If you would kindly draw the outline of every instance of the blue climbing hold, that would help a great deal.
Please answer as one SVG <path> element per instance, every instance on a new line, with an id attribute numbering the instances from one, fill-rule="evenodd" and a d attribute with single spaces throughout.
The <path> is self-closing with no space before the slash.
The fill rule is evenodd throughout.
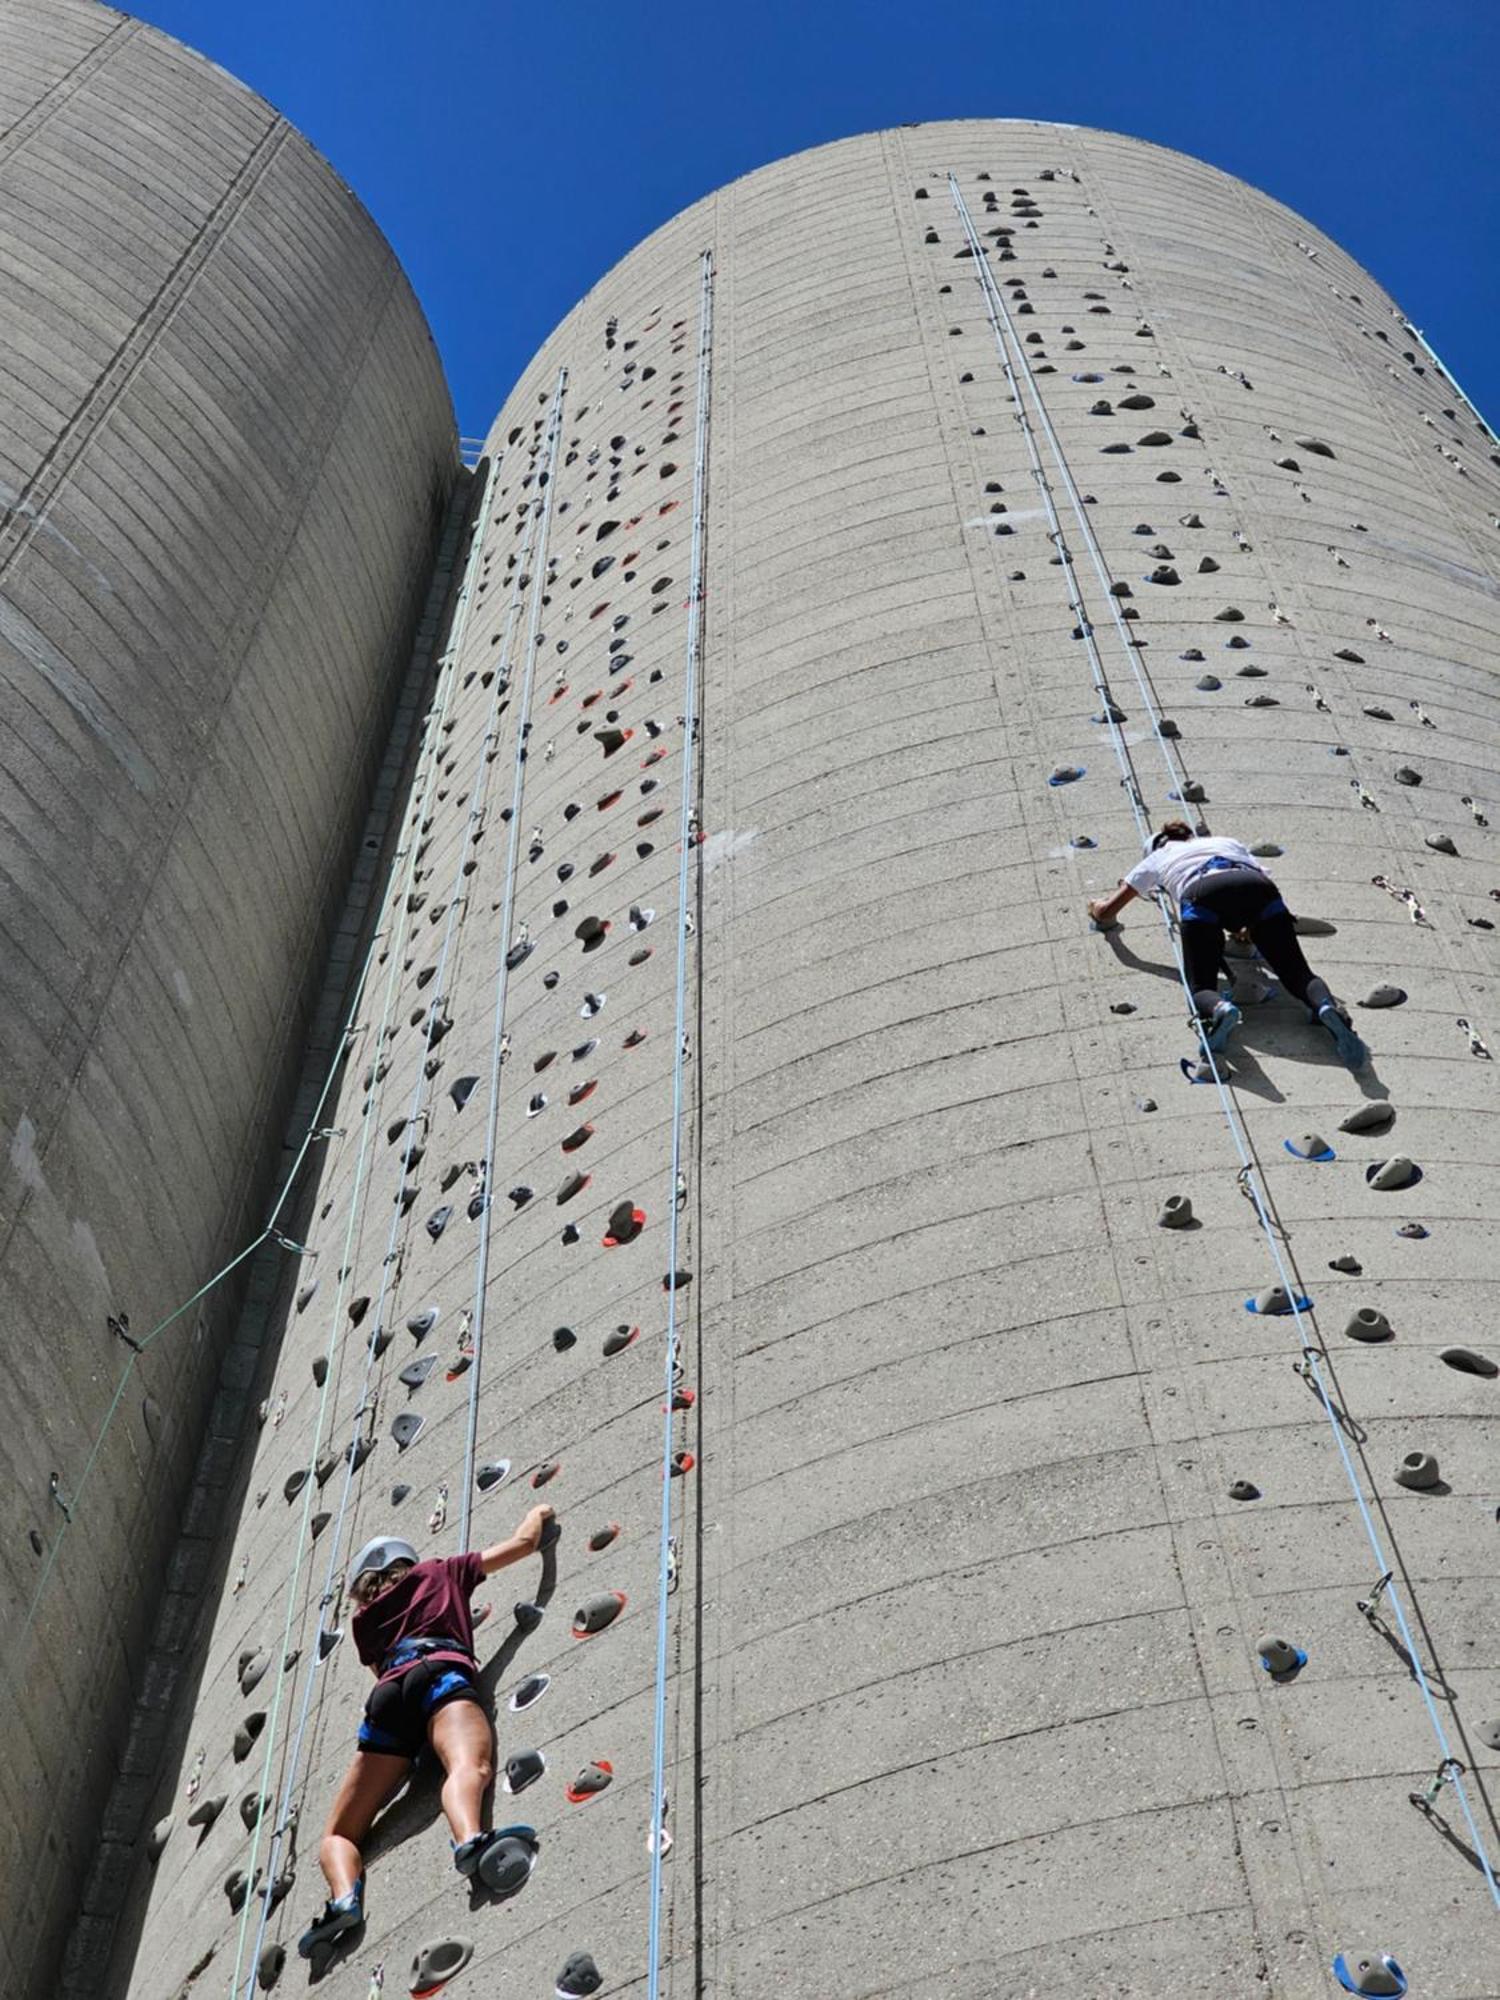
<path id="1" fill-rule="evenodd" d="M 1282 1285 L 1275 1285 L 1244 1301 L 1245 1311 L 1262 1316 L 1284 1316 L 1294 1312 L 1300 1314 L 1309 1312 L 1313 1309 L 1311 1299 L 1299 1295 L 1294 1299 Z"/>
<path id="2" fill-rule="evenodd" d="M 1402 1996 L 1408 1991 L 1408 1980 L 1398 1962 L 1388 1953 L 1358 1950 L 1336 1955 L 1332 1968 L 1335 1976 L 1346 1991 L 1359 1996 Z"/>
<path id="3" fill-rule="evenodd" d="M 1336 1157 L 1334 1150 L 1322 1136 L 1315 1132 L 1307 1132 L 1294 1139 L 1283 1140 L 1284 1148 L 1292 1157 L 1315 1163 L 1331 1163 Z"/>
<path id="4" fill-rule="evenodd" d="M 1049 787 L 1056 788 L 1080 780 L 1086 773 L 1086 767 L 1060 766 L 1053 771 L 1047 780 Z"/>

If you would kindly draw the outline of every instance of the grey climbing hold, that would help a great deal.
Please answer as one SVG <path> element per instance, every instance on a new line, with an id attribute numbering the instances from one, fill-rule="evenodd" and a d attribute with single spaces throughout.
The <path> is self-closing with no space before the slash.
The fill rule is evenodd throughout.
<path id="1" fill-rule="evenodd" d="M 1149 573 L 1147 580 L 1153 584 L 1164 585 L 1175 585 L 1180 583 L 1180 577 L 1175 568 L 1168 564 L 1162 564 Z"/>
<path id="2" fill-rule="evenodd" d="M 1260 1497 L 1260 1491 L 1252 1482 L 1245 1480 L 1236 1480 L 1228 1487 L 1229 1497 L 1237 1501 L 1245 1502 L 1254 1500 Z"/>
<path id="3" fill-rule="evenodd" d="M 1178 656 L 1182 661 L 1187 662 L 1201 663 L 1205 658 L 1202 649 L 1197 647 L 1189 647 Z"/>
<path id="4" fill-rule="evenodd" d="M 216 1795 L 200 1801 L 187 1819 L 186 1824 L 191 1827 L 208 1828 L 214 1824 L 227 1803 L 227 1795 Z"/>
<path id="5" fill-rule="evenodd" d="M 1394 984 L 1383 983 L 1374 987 L 1359 1002 L 1361 1006 L 1372 1008 L 1390 1008 L 1402 1004 L 1408 997 L 1405 990 Z"/>
<path id="6" fill-rule="evenodd" d="M 520 1600 L 513 1605 L 513 1615 L 516 1628 L 523 1634 L 530 1633 L 539 1627 L 545 1615 L 543 1607 L 532 1601 Z"/>
<path id="7" fill-rule="evenodd" d="M 405 1482 L 399 1482 L 393 1486 L 391 1493 L 391 1506 L 399 1506 L 408 1498 L 412 1490 L 411 1486 Z"/>
<path id="8" fill-rule="evenodd" d="M 1298 437 L 1293 440 L 1299 448 L 1320 456 L 1333 459 L 1336 455 L 1332 448 L 1323 440 L 1313 437 Z"/>
<path id="9" fill-rule="evenodd" d="M 609 1547 L 617 1538 L 620 1532 L 619 1523 L 608 1523 L 592 1532 L 588 1538 L 587 1547 L 591 1552 L 598 1553 Z"/>
<path id="10" fill-rule="evenodd" d="M 1365 664 L 1364 656 L 1360 655 L 1354 650 L 1350 648 L 1342 648 L 1336 650 L 1333 655 L 1335 659 L 1352 664 Z"/>
<path id="11" fill-rule="evenodd" d="M 1266 1634 L 1258 1640 L 1256 1650 L 1263 1668 L 1272 1675 L 1291 1675 L 1306 1663 L 1307 1654 L 1284 1638 Z"/>
<path id="12" fill-rule="evenodd" d="M 434 1211 L 426 1221 L 426 1229 L 431 1239 L 435 1241 L 441 1236 L 453 1213 L 451 1205 L 443 1205 Z"/>
<path id="13" fill-rule="evenodd" d="M 1165 740 L 1178 740 L 1181 735 L 1180 725 L 1171 718 L 1161 718 L 1156 725 L 1158 736 Z"/>
<path id="14" fill-rule="evenodd" d="M 1393 774 L 1395 781 L 1405 786 L 1412 787 L 1420 786 L 1423 781 L 1422 774 L 1412 767 L 1403 765 L 1397 768 Z"/>
<path id="15" fill-rule="evenodd" d="M 515 1752 L 506 1760 L 505 1787 L 513 1794 L 518 1793 L 537 1781 L 545 1774 L 546 1761 L 542 1752 L 533 1749 Z"/>
<path id="16" fill-rule="evenodd" d="M 477 1871 L 487 1887 L 503 1900 L 519 1893 L 529 1878 L 539 1857 L 535 1830 L 529 1827 L 516 1826 L 498 1829 L 481 1855 Z"/>
<path id="17" fill-rule="evenodd" d="M 1171 1229 L 1181 1229 L 1189 1227 L 1195 1220 L 1190 1198 L 1182 1194 L 1171 1194 L 1165 1201 L 1158 1217 L 1159 1226 Z"/>
<path id="18" fill-rule="evenodd" d="M 257 1966 L 257 1981 L 263 1991 L 268 1991 L 275 1987 L 287 1960 L 285 1947 L 277 1941 L 267 1945 L 260 1955 Z"/>
<path id="19" fill-rule="evenodd" d="M 451 1085 L 448 1093 L 457 1110 L 462 1111 L 479 1081 L 478 1076 L 464 1076 L 459 1078 Z"/>
<path id="20" fill-rule="evenodd" d="M 1500 1750 L 1500 1720 L 1481 1720 L 1476 1727 L 1476 1732 L 1482 1741 L 1490 1748 Z"/>
<path id="21" fill-rule="evenodd" d="M 414 1392 L 421 1387 L 436 1365 L 436 1356 L 425 1356 L 405 1365 L 399 1372 L 398 1378 L 409 1391 Z"/>
<path id="22" fill-rule="evenodd" d="M 1405 1156 L 1395 1156 L 1385 1161 L 1375 1163 L 1365 1171 L 1368 1184 L 1379 1191 L 1390 1191 L 1404 1188 L 1414 1183 L 1420 1176 L 1420 1170 L 1410 1158 Z"/>
<path id="23" fill-rule="evenodd" d="M 1388 1953 L 1360 1948 L 1338 1954 L 1333 1963 L 1333 1971 L 1340 1984 L 1349 1992 L 1363 1996 L 1400 1996 L 1407 1992 L 1406 1976 L 1396 1960 Z"/>
<path id="24" fill-rule="evenodd" d="M 1259 694 L 1247 698 L 1244 705 L 1251 708 L 1262 709 L 1280 705 L 1278 698 L 1265 694 Z"/>
<path id="25" fill-rule="evenodd" d="M 1460 853 L 1451 836 L 1444 833 L 1427 837 L 1425 843 L 1431 850 L 1455 857 Z"/>
<path id="26" fill-rule="evenodd" d="M 169 1815 L 156 1823 L 148 1836 L 145 1844 L 148 1861 L 155 1864 L 164 1850 L 175 1824 L 174 1818 Z"/>
<path id="27" fill-rule="evenodd" d="M 1430 1490 L 1442 1483 L 1437 1459 L 1431 1452 L 1413 1451 L 1404 1455 L 1398 1464 L 1394 1475 L 1397 1482 L 1412 1490 Z"/>
<path id="28" fill-rule="evenodd" d="M 266 1713 L 257 1711 L 247 1716 L 236 1731 L 233 1740 L 233 1754 L 235 1761 L 242 1762 L 247 1758 L 263 1730 L 266 1720 Z"/>
<path id="29" fill-rule="evenodd" d="M 1439 1357 L 1445 1364 L 1459 1372 L 1492 1379 L 1500 1374 L 1500 1366 L 1487 1356 L 1465 1347 L 1448 1347 L 1439 1351 Z"/>
<path id="30" fill-rule="evenodd" d="M 329 1368 L 328 1360 L 326 1355 L 319 1355 L 313 1358 L 311 1365 L 311 1371 L 316 1386 L 322 1387 L 327 1379 Z"/>
<path id="31" fill-rule="evenodd" d="M 1194 684 L 1196 689 L 1200 691 L 1219 691 L 1222 687 L 1222 681 L 1216 676 L 1210 673 L 1206 673 L 1198 678 Z"/>
<path id="32" fill-rule="evenodd" d="M 1394 1122 L 1396 1114 L 1395 1106 L 1387 1101 L 1372 1101 L 1358 1107 L 1341 1121 L 1339 1130 L 1350 1133 L 1380 1132 L 1388 1129 Z"/>
<path id="33" fill-rule="evenodd" d="M 1136 1100 L 1136 1108 L 1143 1113 L 1153 1112 L 1158 1108 L 1156 1100 L 1149 1097 L 1144 1097 Z"/>
<path id="34" fill-rule="evenodd" d="M 1284 1141 L 1285 1149 L 1294 1156 L 1311 1162 L 1326 1163 L 1335 1157 L 1334 1152 L 1322 1135 L 1314 1131 L 1308 1131 L 1293 1139 Z"/>
<path id="35" fill-rule="evenodd" d="M 223 1885 L 224 1892 L 230 1904 L 232 1911 L 237 1912 L 242 1909 L 250 1893 L 251 1883 L 242 1870 L 236 1870 L 227 1877 Z M 257 1869 L 255 1878 L 258 1883 L 261 1871 Z"/>
<path id="36" fill-rule="evenodd" d="M 616 1620 L 625 1607 L 627 1601 L 624 1592 L 609 1591 L 596 1594 L 586 1599 L 574 1613 L 572 1631 L 575 1638 L 594 1636 L 604 1631 Z"/>
<path id="37" fill-rule="evenodd" d="M 422 1414 L 412 1411 L 403 1411 L 392 1421 L 391 1434 L 399 1450 L 403 1451 L 414 1442 L 424 1426 L 425 1419 Z"/>
<path id="38" fill-rule="evenodd" d="M 270 1802 L 268 1797 L 252 1790 L 242 1798 L 239 1805 L 240 1816 L 247 1830 L 252 1830 Z"/>
<path id="39" fill-rule="evenodd" d="M 556 1205 L 563 1205 L 573 1198 L 587 1186 L 591 1177 L 576 1169 L 562 1181 L 555 1197 Z"/>
<path id="40" fill-rule="evenodd" d="M 1271 841 L 1261 841 L 1252 845 L 1249 851 L 1258 858 L 1270 858 L 1280 856 L 1284 850 L 1278 843 Z"/>
<path id="41" fill-rule="evenodd" d="M 408 1331 L 418 1343 L 430 1332 L 437 1322 L 440 1313 L 436 1307 L 428 1307 L 411 1316 L 406 1323 Z"/>
<path id="42" fill-rule="evenodd" d="M 1409 1221 L 1399 1226 L 1395 1233 L 1400 1237 L 1413 1240 L 1422 1240 L 1428 1237 L 1429 1232 L 1426 1227 L 1414 1221 Z"/>
<path id="43" fill-rule="evenodd" d="M 296 1299 L 296 1310 L 300 1315 L 310 1303 L 318 1288 L 318 1281 L 314 1281 L 299 1290 Z"/>
<path id="44" fill-rule="evenodd" d="M 394 1339 L 394 1332 L 378 1324 L 368 1343 L 368 1350 L 372 1357 L 379 1358 L 389 1347 Z"/>
<path id="45" fill-rule="evenodd" d="M 1363 1267 L 1359 1260 L 1350 1253 L 1343 1253 L 1329 1261 L 1328 1268 L 1339 1273 L 1353 1275 L 1361 1274 Z"/>
<path id="46" fill-rule="evenodd" d="M 486 1492 L 503 1481 L 510 1471 L 510 1461 L 502 1459 L 481 1464 L 476 1473 L 476 1483 L 480 1491 Z"/>
<path id="47" fill-rule="evenodd" d="M 460 1937 L 444 1937 L 419 1946 L 412 1960 L 410 1990 L 414 1995 L 435 1990 L 454 1977 L 470 1963 L 474 1948 L 470 1940 Z"/>
<path id="48" fill-rule="evenodd" d="M 1258 1315 L 1284 1315 L 1292 1312 L 1292 1299 L 1284 1286 L 1274 1285 L 1256 1294 L 1252 1302 L 1252 1308 Z"/>
<path id="49" fill-rule="evenodd" d="M 246 1651 L 240 1655 L 238 1665 L 238 1679 L 242 1694 L 249 1695 L 268 1670 L 270 1662 L 264 1653 L 257 1651 Z"/>
<path id="50" fill-rule="evenodd" d="M 576 1952 L 568 1958 L 558 1975 L 555 1988 L 557 2000 L 584 2000 L 598 1992 L 603 1983 L 602 1976 L 592 1956 L 586 1952 Z"/>
<path id="51" fill-rule="evenodd" d="M 1238 607 L 1228 606 L 1215 615 L 1215 622 L 1244 622 L 1244 613 Z"/>
<path id="52" fill-rule="evenodd" d="M 284 1496 L 289 1503 L 294 1500 L 308 1479 L 309 1475 L 307 1468 L 301 1468 L 289 1475 L 283 1486 Z"/>
<path id="53" fill-rule="evenodd" d="M 1347 1337 L 1368 1343 L 1382 1342 L 1393 1338 L 1393 1330 L 1386 1315 L 1377 1309 L 1369 1307 L 1361 1307 L 1354 1311 L 1345 1324 L 1344 1331 Z"/>
<path id="54" fill-rule="evenodd" d="M 1362 708 L 1362 713 L 1369 718 L 1387 722 L 1393 721 L 1394 717 L 1392 712 L 1378 705 L 1368 705 Z"/>
<path id="55" fill-rule="evenodd" d="M 1127 1016 L 1137 1011 L 1135 1004 L 1127 1001 L 1111 1002 L 1109 1011 L 1117 1015 Z"/>
<path id="56" fill-rule="evenodd" d="M 633 1343 L 640 1331 L 639 1327 L 621 1323 L 611 1330 L 604 1338 L 602 1351 L 606 1358 L 611 1358 L 623 1351 Z"/>

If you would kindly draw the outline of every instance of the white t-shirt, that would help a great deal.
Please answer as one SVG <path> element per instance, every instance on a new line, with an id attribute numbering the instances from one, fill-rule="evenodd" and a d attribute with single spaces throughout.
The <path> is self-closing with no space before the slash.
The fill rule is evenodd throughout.
<path id="1" fill-rule="evenodd" d="M 1202 836 L 1183 841 L 1170 841 L 1145 856 L 1124 876 L 1124 882 L 1145 898 L 1162 888 L 1179 905 L 1184 890 L 1212 858 L 1223 859 L 1261 874 L 1265 872 L 1245 845 L 1235 839 L 1216 836 Z"/>

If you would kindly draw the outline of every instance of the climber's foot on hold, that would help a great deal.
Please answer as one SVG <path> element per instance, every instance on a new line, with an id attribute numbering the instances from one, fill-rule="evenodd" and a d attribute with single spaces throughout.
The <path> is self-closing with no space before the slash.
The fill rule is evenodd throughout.
<path id="1" fill-rule="evenodd" d="M 495 1837 L 491 1831 L 482 1831 L 460 1843 L 454 1844 L 453 1852 L 454 1866 L 459 1874 L 467 1878 L 473 1876 L 486 1849 Z"/>
<path id="2" fill-rule="evenodd" d="M 1317 1008 L 1315 1018 L 1331 1037 L 1340 1059 L 1352 1070 L 1357 1071 L 1365 1067 L 1369 1059 L 1368 1050 L 1337 1001 L 1330 999 Z"/>
<path id="3" fill-rule="evenodd" d="M 362 1875 L 348 1896 L 327 1900 L 322 1914 L 302 1935 L 298 1943 L 299 1955 L 309 1960 L 320 1947 L 330 1945 L 347 1932 L 358 1928 L 364 1922 L 362 1902 L 364 1879 Z"/>
<path id="4" fill-rule="evenodd" d="M 1240 1024 L 1242 1017 L 1240 1009 L 1229 999 L 1221 999 L 1215 1007 L 1211 1016 L 1202 1025 L 1207 1048 L 1216 1053 L 1221 1052 L 1225 1047 L 1231 1034 Z"/>

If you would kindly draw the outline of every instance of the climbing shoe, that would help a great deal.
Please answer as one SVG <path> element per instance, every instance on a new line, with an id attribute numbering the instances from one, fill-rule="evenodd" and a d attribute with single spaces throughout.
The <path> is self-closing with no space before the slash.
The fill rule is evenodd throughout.
<path id="1" fill-rule="evenodd" d="M 495 1837 L 491 1831 L 482 1831 L 462 1842 L 453 1844 L 454 1867 L 463 1877 L 473 1877 L 483 1854 Z"/>
<path id="2" fill-rule="evenodd" d="M 1221 999 L 1217 1004 L 1211 1017 L 1202 1025 L 1207 1048 L 1216 1053 L 1223 1050 L 1231 1034 L 1240 1024 L 1242 1017 L 1240 1009 L 1229 999 Z"/>
<path id="3" fill-rule="evenodd" d="M 319 1946 L 330 1944 L 346 1933 L 359 1927 L 364 1921 L 362 1904 L 364 1880 L 362 1875 L 346 1897 L 326 1901 L 322 1915 L 302 1934 L 298 1942 L 298 1950 L 301 1957 L 310 1959 Z"/>
<path id="4" fill-rule="evenodd" d="M 1316 1019 L 1332 1038 L 1339 1057 L 1352 1070 L 1357 1071 L 1365 1067 L 1369 1059 L 1366 1046 L 1355 1032 L 1347 1016 L 1337 1002 L 1329 1000 L 1317 1008 Z"/>

